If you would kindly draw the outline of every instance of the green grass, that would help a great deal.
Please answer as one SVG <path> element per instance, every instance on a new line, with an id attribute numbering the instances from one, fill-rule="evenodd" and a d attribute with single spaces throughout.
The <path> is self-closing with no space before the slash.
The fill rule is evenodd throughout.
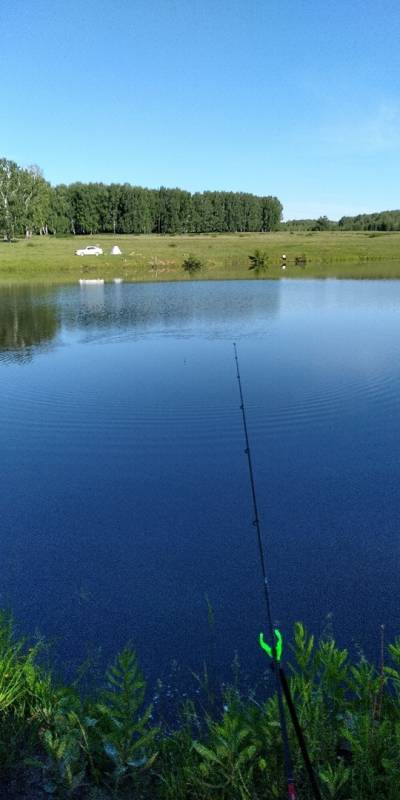
<path id="1" fill-rule="evenodd" d="M 28 241 L 22 240 L 12 243 L 0 243 L 0 282 L 38 282 L 61 283 L 76 282 L 79 278 L 101 277 L 108 280 L 119 276 L 128 281 L 194 280 L 183 268 L 184 261 L 190 256 L 200 259 L 204 267 L 195 276 L 196 280 L 246 279 L 291 277 L 384 278 L 400 278 L 400 232 L 377 234 L 362 232 L 307 232 L 291 233 L 284 231 L 270 234 L 224 234 L 165 236 L 148 235 L 134 236 L 112 236 L 100 235 L 70 238 L 37 237 Z M 260 275 L 249 270 L 249 257 L 258 249 L 268 256 L 268 268 Z M 104 249 L 104 256 L 79 258 L 73 254 L 75 250 L 91 243 L 99 243 Z M 123 256 L 109 256 L 111 246 L 119 243 Z M 306 267 L 294 266 L 295 257 L 306 257 Z M 285 272 L 280 269 L 282 253 L 287 255 L 288 266 Z"/>
<path id="2" fill-rule="evenodd" d="M 104 682 L 90 697 L 80 695 L 75 685 L 61 685 L 40 664 L 40 644 L 31 649 L 28 643 L 16 637 L 11 619 L 0 611 L 0 796 L 10 799 L 78 798 L 84 800 L 274 800 L 285 797 L 282 749 L 277 702 L 272 679 L 261 697 L 240 688 L 240 672 L 236 658 L 233 681 L 218 692 L 210 692 L 206 670 L 201 695 L 180 702 L 174 726 L 168 725 L 145 700 L 145 683 L 134 652 L 125 648 L 106 671 Z M 383 628 L 376 644 L 380 662 L 377 668 L 361 656 L 352 662 L 346 650 L 339 649 L 329 635 L 316 642 L 298 622 L 288 648 L 289 680 L 299 719 L 307 740 L 308 749 L 325 800 L 398 800 L 400 783 L 400 638 L 387 648 L 383 646 Z M 288 727 L 300 800 L 312 800 L 309 783 L 289 718 Z M 265 663 L 260 651 L 260 673 Z"/>

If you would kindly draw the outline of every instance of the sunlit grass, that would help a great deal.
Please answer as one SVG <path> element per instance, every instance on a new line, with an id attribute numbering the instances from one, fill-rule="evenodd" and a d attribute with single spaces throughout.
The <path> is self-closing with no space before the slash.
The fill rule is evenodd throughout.
<path id="1" fill-rule="evenodd" d="M 233 279 L 332 277 L 343 278 L 400 278 L 400 233 L 388 233 L 377 236 L 366 232 L 278 232 L 265 234 L 223 234 L 168 236 L 143 235 L 139 236 L 104 236 L 65 238 L 37 237 L 31 240 L 0 244 L 0 282 L 34 281 L 59 283 L 76 282 L 80 278 L 100 277 L 110 281 L 113 277 L 121 277 L 127 281 L 151 281 Z M 266 253 L 268 266 L 262 275 L 249 271 L 249 257 L 257 250 Z M 75 250 L 91 243 L 100 243 L 105 255 L 97 257 L 79 257 L 74 255 Z M 191 256 L 199 259 L 204 266 L 193 278 L 183 268 L 184 261 Z M 110 256 L 110 249 L 116 242 L 122 250 L 122 256 Z M 295 259 L 304 257 L 306 261 L 305 266 L 295 266 Z M 282 254 L 286 255 L 287 269 L 282 271 Z"/>

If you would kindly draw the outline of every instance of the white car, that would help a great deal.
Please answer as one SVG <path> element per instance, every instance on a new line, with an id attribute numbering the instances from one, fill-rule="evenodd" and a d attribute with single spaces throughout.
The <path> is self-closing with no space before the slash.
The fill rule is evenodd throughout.
<path id="1" fill-rule="evenodd" d="M 82 249 L 75 250 L 75 254 L 79 256 L 92 255 L 97 255 L 95 256 L 101 255 L 103 254 L 103 250 L 99 246 L 89 245 Z"/>

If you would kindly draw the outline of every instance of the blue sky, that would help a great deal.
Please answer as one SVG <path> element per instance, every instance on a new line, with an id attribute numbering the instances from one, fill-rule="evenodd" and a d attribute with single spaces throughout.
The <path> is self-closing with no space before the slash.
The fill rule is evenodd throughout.
<path id="1" fill-rule="evenodd" d="M 397 0 L 230 0 L 50 0 L 0 0 L 0 67 L 2 78 L 0 117 L 0 154 L 23 165 L 39 164 L 50 183 L 80 181 L 129 182 L 150 187 L 177 186 L 190 190 L 221 189 L 277 195 L 284 204 L 284 217 L 331 216 L 400 207 L 400 5 Z"/>

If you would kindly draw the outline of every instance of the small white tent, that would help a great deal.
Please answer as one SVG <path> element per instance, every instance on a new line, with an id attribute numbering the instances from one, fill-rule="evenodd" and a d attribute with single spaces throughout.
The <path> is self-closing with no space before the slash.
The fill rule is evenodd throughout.
<path id="1" fill-rule="evenodd" d="M 122 254 L 120 249 L 119 246 L 115 245 L 114 245 L 111 250 L 111 255 L 120 255 Z"/>

